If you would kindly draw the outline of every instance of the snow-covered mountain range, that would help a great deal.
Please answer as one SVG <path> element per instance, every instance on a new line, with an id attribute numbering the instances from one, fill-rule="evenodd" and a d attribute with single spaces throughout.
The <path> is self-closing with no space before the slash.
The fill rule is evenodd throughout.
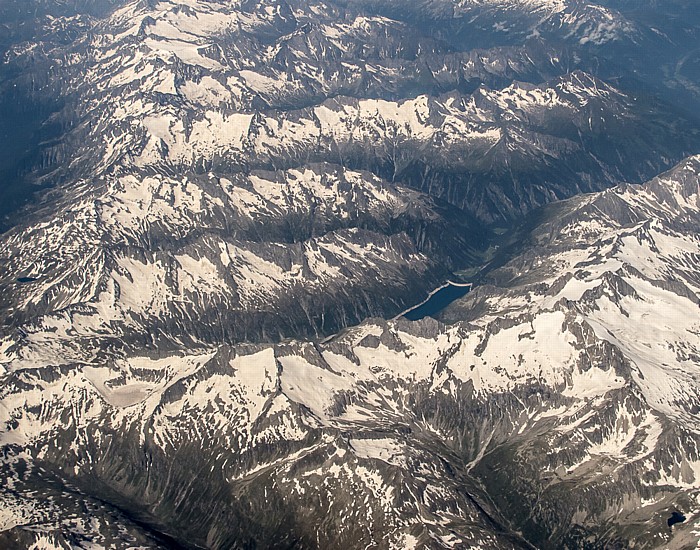
<path id="1" fill-rule="evenodd" d="M 700 156 L 700 125 L 695 116 L 693 20 L 680 3 L 562 0 L 283 1 L 147 0 L 47 1 L 0 5 L 7 24 L 0 28 L 0 122 L 3 231 L 0 244 L 0 547 L 18 548 L 700 548 Z M 472 282 L 475 288 L 436 316 L 413 322 L 397 316 L 451 278 Z M 684 55 L 671 72 L 673 48 Z M 673 511 L 686 519 L 670 527 Z"/>
<path id="2" fill-rule="evenodd" d="M 531 234 L 533 246 L 488 275 L 489 281 L 443 314 L 451 323 L 369 320 L 322 343 L 292 341 L 277 345 L 204 346 L 171 354 L 138 353 L 105 345 L 84 346 L 66 317 L 2 346 L 5 380 L 1 396 L 6 457 L 3 469 L 13 488 L 5 494 L 6 539 L 103 544 L 115 537 L 154 544 L 152 528 L 197 545 L 220 547 L 291 545 L 407 547 L 411 546 L 509 548 L 575 546 L 586 539 L 591 547 L 634 542 L 648 547 L 687 548 L 700 531 L 700 453 L 697 428 L 700 405 L 698 278 L 694 265 L 700 253 L 700 158 L 695 157 L 641 187 L 626 186 L 555 205 L 550 219 Z M 688 521 L 670 532 L 666 524 L 669 509 L 684 510 Z M 78 521 L 81 506 L 88 506 L 91 525 Z"/>

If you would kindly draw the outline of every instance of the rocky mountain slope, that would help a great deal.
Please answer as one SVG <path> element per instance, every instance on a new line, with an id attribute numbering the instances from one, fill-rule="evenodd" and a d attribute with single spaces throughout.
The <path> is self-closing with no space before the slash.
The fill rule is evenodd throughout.
<path id="1" fill-rule="evenodd" d="M 241 1 L 189 0 L 35 1 L 0 5 L 8 23 L 0 28 L 1 211 L 4 217 L 0 246 L 0 546 L 11 548 L 700 548 L 700 277 L 696 274 L 700 249 L 700 126 L 693 113 L 694 16 L 676 1 L 665 7 L 619 0 Z M 414 322 L 394 317 L 456 274 L 469 275 L 476 288 L 434 318 Z M 682 51 L 672 79 L 655 78 L 675 63 Z M 686 520 L 670 526 L 674 511 Z"/>
<path id="2" fill-rule="evenodd" d="M 695 123 L 657 100 L 632 96 L 582 71 L 565 72 L 564 59 L 547 47 L 456 51 L 428 33 L 409 47 L 405 39 L 411 23 L 363 14 L 355 4 L 223 3 L 191 0 L 187 5 L 165 2 L 124 2 L 107 17 L 50 18 L 48 38 L 14 45 L 6 55 L 7 89 L 39 98 L 51 115 L 36 139 L 47 138 L 24 159 L 21 181 L 53 188 L 3 239 L 0 280 L 3 290 L 5 334 L 19 328 L 28 333 L 43 315 L 69 316 L 85 307 L 122 326 L 119 338 L 148 341 L 150 332 L 169 342 L 267 340 L 307 334 L 327 334 L 372 315 L 394 315 L 446 278 L 451 270 L 477 264 L 486 246 L 482 222 L 505 223 L 539 205 L 560 198 L 653 174 L 673 159 L 697 149 L 699 137 Z M 79 330 L 86 335 L 102 330 L 99 324 Z"/>
<path id="3" fill-rule="evenodd" d="M 59 217 L 8 233 L 1 246 L 3 261 L 1 283 L 7 333 L 19 329 L 26 337 L 56 323 L 64 325 L 67 339 L 92 338 L 106 332 L 124 341 L 148 343 L 157 338 L 159 346 L 256 339 L 279 339 L 292 334 L 327 333 L 362 319 L 367 313 L 398 312 L 407 306 L 406 298 L 425 292 L 449 275 L 449 266 L 468 261 L 481 232 L 456 209 L 439 205 L 419 193 L 384 182 L 370 174 L 322 164 L 284 172 L 257 172 L 229 179 L 212 175 L 171 177 L 126 174 L 105 185 L 97 196 L 90 194 L 67 206 Z M 35 246 L 26 250 L 28 240 Z"/>
<path id="4" fill-rule="evenodd" d="M 625 186 L 556 205 L 556 213 L 532 233 L 532 247 L 488 275 L 491 285 L 484 284 L 444 314 L 450 323 L 369 320 L 322 343 L 291 341 L 280 345 L 189 346 L 177 353 L 138 353 L 105 345 L 75 347 L 64 320 L 2 345 L 4 374 L 2 394 L 5 490 L 4 539 L 9 545 L 45 540 L 57 545 L 104 544 L 116 540 L 148 545 L 225 548 L 250 546 L 327 547 L 331 546 L 532 548 L 637 547 L 694 548 L 700 529 L 700 453 L 697 427 L 700 408 L 698 277 L 693 267 L 700 252 L 700 158 L 695 157 L 643 186 Z M 666 521 L 674 509 L 684 513 L 687 521 L 670 529 Z"/>
<path id="5" fill-rule="evenodd" d="M 5 103 L 16 109 L 16 88 L 45 105 L 61 135 L 26 158 L 22 171 L 31 173 L 34 185 L 71 185 L 82 177 L 134 166 L 226 172 L 254 169 L 296 168 L 309 161 L 326 161 L 375 172 L 379 176 L 424 190 L 488 221 L 507 219 L 553 199 L 623 181 L 641 181 L 698 149 L 697 123 L 660 102 L 619 90 L 575 69 L 591 72 L 597 68 L 587 56 L 555 41 L 527 39 L 527 43 L 497 41 L 489 48 L 450 44 L 437 31 L 380 15 L 367 15 L 362 3 L 332 4 L 256 3 L 230 4 L 201 1 L 186 4 L 126 2 L 108 18 L 49 18 L 43 40 L 15 44 L 6 55 L 6 72 L 21 71 L 15 79 L 8 79 Z M 499 3 L 464 7 L 499 14 L 504 11 Z M 505 14 L 531 13 L 529 5 L 516 3 Z M 352 133 L 335 124 L 340 119 L 353 126 Z M 451 19 L 464 22 L 468 17 L 457 10 Z M 593 10 L 587 3 L 580 17 Z"/>

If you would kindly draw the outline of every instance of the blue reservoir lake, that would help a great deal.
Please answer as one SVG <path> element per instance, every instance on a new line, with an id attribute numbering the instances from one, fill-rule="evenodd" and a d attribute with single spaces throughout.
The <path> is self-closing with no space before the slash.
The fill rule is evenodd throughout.
<path id="1" fill-rule="evenodd" d="M 466 295 L 471 290 L 472 285 L 468 284 L 448 282 L 447 284 L 439 288 L 435 291 L 424 301 L 401 315 L 406 318 L 414 321 L 427 317 L 434 316 L 456 300 Z"/>

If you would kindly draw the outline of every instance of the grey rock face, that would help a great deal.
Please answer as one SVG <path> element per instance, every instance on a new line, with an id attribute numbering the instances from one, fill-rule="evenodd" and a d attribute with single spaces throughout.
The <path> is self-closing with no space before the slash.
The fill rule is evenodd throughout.
<path id="1" fill-rule="evenodd" d="M 0 108 L 7 113 L 37 113 L 0 159 L 12 197 L 25 195 L 27 185 L 46 188 L 35 203 L 6 221 L 0 251 L 0 547 L 232 548 L 695 548 L 700 528 L 699 348 L 700 162 L 696 155 L 641 186 L 618 182 L 642 181 L 698 149 L 698 126 L 692 116 L 672 107 L 673 84 L 658 98 L 629 84 L 652 77 L 639 66 L 651 44 L 691 44 L 688 34 L 670 41 L 675 2 L 654 27 L 627 3 L 566 0 L 245 2 L 6 2 L 0 14 L 29 25 L 0 29 Z M 390 319 L 466 268 L 474 275 L 475 289 L 431 320 Z M 633 51 L 629 67 L 612 82 L 614 52 Z M 17 118 L 0 116 L 0 132 L 13 131 Z M 687 520 L 670 528 L 666 519 L 679 509 Z M 670 83 L 688 79 L 683 65 Z"/>

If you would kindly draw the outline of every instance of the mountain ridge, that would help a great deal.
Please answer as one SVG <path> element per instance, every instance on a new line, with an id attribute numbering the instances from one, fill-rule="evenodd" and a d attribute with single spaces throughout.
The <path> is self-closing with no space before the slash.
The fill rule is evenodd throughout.
<path id="1" fill-rule="evenodd" d="M 691 113 L 694 93 L 676 86 L 693 78 L 693 14 L 648 2 L 556 0 L 390 2 L 269 0 L 265 1 L 130 1 L 5 4 L 8 16 L 27 21 L 18 30 L 1 28 L 0 113 L 36 113 L 0 157 L 4 194 L 44 190 L 8 219 L 0 240 L 0 545 L 10 548 L 282 548 L 697 549 L 700 538 L 700 315 L 700 239 L 700 126 Z M 474 283 L 471 291 L 432 317 L 413 322 L 397 315 L 452 278 Z M 0 131 L 9 136 L 16 119 L 0 117 Z M 686 521 L 669 525 L 675 511 Z"/>
<path id="2" fill-rule="evenodd" d="M 65 448 L 54 458 L 40 450 L 33 460 L 59 467 L 60 476 L 79 482 L 85 470 L 118 493 L 137 494 L 146 479 L 117 457 L 129 439 L 160 453 L 181 452 L 184 432 L 200 441 L 193 456 L 229 456 L 233 449 L 241 449 L 239 465 L 218 466 L 198 480 L 214 487 L 237 486 L 237 479 L 267 487 L 267 472 L 273 472 L 279 488 L 296 479 L 298 505 L 320 486 L 301 480 L 314 478 L 314 468 L 343 485 L 344 475 L 380 475 L 376 482 L 366 480 L 374 513 L 393 524 L 386 513 L 404 514 L 380 504 L 390 486 L 395 499 L 425 475 L 408 457 L 417 452 L 424 462 L 423 444 L 450 466 L 446 471 L 432 459 L 440 488 L 455 474 L 491 520 L 481 525 L 478 512 L 467 524 L 450 523 L 450 536 L 428 517 L 464 518 L 466 501 L 448 492 L 425 502 L 430 511 L 415 542 L 432 540 L 436 546 L 476 540 L 489 547 L 517 548 L 529 545 L 509 538 L 493 538 L 483 526 L 494 520 L 506 532 L 522 531 L 531 545 L 547 548 L 594 536 L 593 546 L 628 540 L 670 545 L 663 509 L 681 507 L 692 520 L 679 528 L 687 536 L 700 519 L 693 510 L 700 504 L 693 480 L 700 476 L 696 418 L 700 396 L 692 355 L 697 352 L 697 317 L 681 319 L 670 312 L 698 306 L 699 280 L 678 267 L 698 249 L 697 237 L 674 230 L 675 219 L 654 193 L 681 198 L 688 222 L 698 223 L 698 156 L 644 186 L 625 186 L 571 202 L 572 215 L 554 221 L 569 228 L 568 232 L 554 231 L 535 254 L 528 251 L 500 271 L 546 262 L 572 266 L 572 276 L 562 270 L 529 269 L 528 281 L 510 289 L 482 286 L 451 307 L 444 317 L 465 319 L 461 309 L 477 312 L 486 298 L 491 311 L 448 326 L 429 319 L 418 322 L 371 320 L 323 344 L 302 343 L 219 349 L 197 356 L 119 359 L 105 370 L 104 359 L 68 368 L 20 368 L 16 357 L 3 393 L 6 407 L 38 384 L 45 396 L 50 387 L 69 383 L 92 431 L 102 424 L 88 419 L 105 414 L 123 442 L 105 449 L 99 442 L 106 436 L 93 432 L 89 453 L 65 462 Z M 42 439 L 46 419 L 27 416 L 33 408 L 28 402 L 9 439 L 26 450 Z M 239 516 L 226 536 L 217 522 L 218 543 L 191 532 L 182 536 L 214 547 L 242 544 L 246 521 Z M 649 308 L 676 332 L 630 331 L 628 317 L 643 317 Z M 547 543 L 545 530 L 562 520 L 577 525 Z M 620 200 L 647 219 L 617 218 Z M 522 515 L 532 491 L 540 494 L 532 519 Z M 595 223 L 614 223 L 616 235 L 600 242 L 596 234 L 608 231 Z M 535 443 L 535 448 L 516 461 L 513 449 Z M 499 477 L 501 471 L 520 471 L 517 484 Z M 400 476 L 402 489 L 393 485 L 395 467 L 412 473 Z M 637 351 L 646 341 L 655 351 L 654 359 Z M 115 481 L 124 466 L 131 472 L 125 485 Z M 254 441 L 259 437 L 275 437 L 272 448 Z M 163 509 L 154 503 L 145 508 L 162 519 Z M 55 402 L 44 414 L 59 415 L 63 406 Z M 60 440 L 72 441 L 70 419 Z M 563 498 L 562 488 L 578 492 L 578 498 Z M 560 242 L 569 239 L 579 242 L 572 251 Z M 254 537 L 273 543 L 266 533 L 263 528 Z M 221 468 L 230 473 L 222 481 L 215 473 Z M 177 483 L 151 494 L 178 490 Z M 533 477 L 531 468 L 544 468 L 545 474 Z M 607 214 L 595 203 L 614 205 Z M 441 507 L 456 497 L 453 511 Z M 191 514 L 177 519 L 193 526 Z M 678 304 L 665 315 L 662 304 Z M 363 536 L 353 530 L 347 544 Z M 538 272 L 554 282 L 543 286 Z M 652 257 L 639 252 L 656 249 Z"/>

